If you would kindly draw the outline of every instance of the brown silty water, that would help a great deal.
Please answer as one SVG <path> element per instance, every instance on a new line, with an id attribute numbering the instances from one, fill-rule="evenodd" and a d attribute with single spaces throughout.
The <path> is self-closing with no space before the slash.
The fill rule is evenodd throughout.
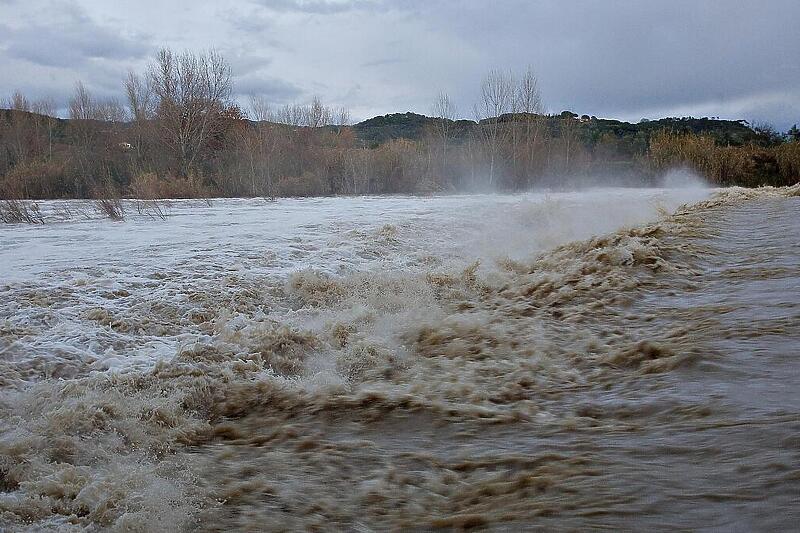
<path id="1" fill-rule="evenodd" d="M 756 531 L 791 530 L 800 518 L 800 377 L 796 359 L 800 338 L 800 197 L 795 189 L 728 190 L 651 224 L 561 246 L 530 261 L 505 261 L 497 271 L 482 272 L 477 264 L 459 272 L 356 274 L 338 277 L 305 272 L 293 276 L 273 297 L 289 299 L 307 329 L 262 318 L 234 327 L 222 320 L 201 321 L 210 335 L 149 370 L 116 374 L 81 374 L 65 381 L 46 379 L 22 387 L 6 373 L 0 458 L 0 524 L 11 531 L 32 528 L 148 530 L 348 530 L 352 531 L 482 529 L 499 531 L 588 529 Z"/>

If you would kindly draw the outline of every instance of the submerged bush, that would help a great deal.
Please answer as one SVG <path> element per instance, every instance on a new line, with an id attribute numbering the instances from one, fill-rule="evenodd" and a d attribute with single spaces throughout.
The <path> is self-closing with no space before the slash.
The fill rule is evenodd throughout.
<path id="1" fill-rule="evenodd" d="M 124 220 L 125 214 L 124 206 L 119 198 L 99 198 L 94 201 L 98 213 L 112 220 L 117 221 Z"/>
<path id="2" fill-rule="evenodd" d="M 44 218 L 40 211 L 38 204 L 33 202 L 15 199 L 7 199 L 0 201 L 0 222 L 7 223 L 17 223 L 40 224 L 44 224 Z"/>

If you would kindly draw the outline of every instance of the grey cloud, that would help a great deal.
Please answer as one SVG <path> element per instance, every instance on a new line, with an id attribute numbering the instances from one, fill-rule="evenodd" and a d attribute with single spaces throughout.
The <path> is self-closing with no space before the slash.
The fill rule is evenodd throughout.
<path id="1" fill-rule="evenodd" d="M 282 12 L 294 12 L 314 14 L 324 14 L 339 13 L 363 9 L 375 9 L 385 5 L 384 0 L 258 0 L 259 4 L 273 11 Z"/>
<path id="2" fill-rule="evenodd" d="M 279 104 L 287 103 L 298 98 L 303 92 L 299 87 L 287 81 L 266 76 L 256 75 L 250 75 L 236 78 L 234 88 L 237 94 L 242 97 L 257 96 L 265 97 L 268 101 Z"/>
<path id="3" fill-rule="evenodd" d="M 252 74 L 265 69 L 272 63 L 272 58 L 259 55 L 254 55 L 245 50 L 239 49 L 229 50 L 225 51 L 224 55 L 227 62 L 229 63 L 234 74 L 238 76 L 244 76 Z"/>
<path id="4" fill-rule="evenodd" d="M 253 33 L 267 33 L 273 28 L 274 22 L 272 18 L 267 16 L 258 9 L 252 7 L 244 10 L 232 8 L 220 11 L 221 16 L 238 32 Z"/>
<path id="5" fill-rule="evenodd" d="M 74 67 L 88 60 L 96 59 L 113 60 L 127 60 L 140 58 L 152 51 L 144 35 L 124 36 L 116 29 L 99 26 L 77 6 L 73 4 L 56 4 L 53 22 L 45 24 L 38 21 L 24 24 L 17 28 L 4 26 L 2 43 L 9 56 L 44 66 L 63 67 Z"/>
<path id="6" fill-rule="evenodd" d="M 81 0 L 85 10 L 60 2 L 36 0 L 37 5 L 0 0 L 9 16 L 0 29 L 0 69 L 14 69 L 16 84 L 33 87 L 56 67 L 97 86 L 110 89 L 123 66 L 139 68 L 151 42 L 181 48 L 218 48 L 232 64 L 241 94 L 255 92 L 285 100 L 316 93 L 330 103 L 347 105 L 364 115 L 410 110 L 426 113 L 437 91 L 448 91 L 466 116 L 476 100 L 481 77 L 491 68 L 523 70 L 529 65 L 536 71 L 548 110 L 572 109 L 580 113 L 626 118 L 685 112 L 774 121 L 780 128 L 799 121 L 800 35 L 794 26 L 800 18 L 800 4 L 795 0 L 774 0 L 762 3 L 742 0 L 564 1 L 403 0 L 242 0 L 219 5 L 176 0 L 159 26 L 129 8 L 105 3 L 102 10 L 89 7 L 100 0 Z M 20 68 L 21 61 L 40 66 L 43 70 Z M 158 0 L 143 0 L 142 12 Z M 8 81 L 0 80 L 0 92 L 8 90 Z"/>
<path id="7" fill-rule="evenodd" d="M 39 65 L 59 67 L 73 67 L 88 60 L 95 59 L 121 60 L 142 58 L 149 53 L 150 48 L 131 41 L 127 41 L 103 32 L 90 33 L 58 34 L 54 33 L 52 28 L 33 27 L 28 29 L 12 33 L 13 42 L 6 47 L 7 53 L 13 57 L 26 60 Z M 41 45 L 44 38 L 49 46 Z"/>
<path id="8" fill-rule="evenodd" d="M 408 60 L 407 59 L 396 57 L 392 58 L 386 58 L 369 61 L 362 63 L 360 67 L 367 67 L 365 68 L 390 65 L 394 65 L 404 63 Z"/>
<path id="9" fill-rule="evenodd" d="M 800 17 L 800 3 L 785 0 L 763 3 L 725 0 L 654 2 L 622 0 L 613 2 L 506 2 L 487 9 L 485 4 L 465 2 L 459 10 L 444 1 L 417 2 L 416 7 L 429 30 L 440 28 L 486 55 L 482 65 L 474 65 L 473 78 L 490 67 L 523 69 L 529 63 L 538 72 L 546 100 L 554 110 L 573 108 L 581 112 L 616 114 L 667 105 L 684 106 L 709 100 L 728 100 L 758 93 L 796 87 L 800 81 L 796 51 L 800 48 L 800 34 L 793 25 Z"/>

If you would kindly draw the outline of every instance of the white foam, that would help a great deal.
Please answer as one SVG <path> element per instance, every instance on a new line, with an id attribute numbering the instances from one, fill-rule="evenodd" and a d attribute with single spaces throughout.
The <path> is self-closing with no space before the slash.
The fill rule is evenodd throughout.
<path id="1" fill-rule="evenodd" d="M 63 363 L 56 372 L 68 376 L 83 365 L 94 371 L 121 371 L 146 368 L 175 354 L 181 343 L 190 343 L 208 333 L 209 312 L 250 316 L 259 312 L 279 322 L 304 327 L 314 322 L 314 316 L 294 313 L 296 303 L 280 294 L 291 273 L 308 270 L 337 278 L 358 272 L 407 273 L 460 269 L 479 259 L 483 271 L 494 269 L 495 259 L 524 260 L 547 248 L 658 218 L 659 210 L 671 210 L 681 204 L 703 199 L 709 192 L 697 189 L 600 189 L 581 192 L 427 197 L 360 197 L 289 199 L 268 202 L 258 199 L 214 200 L 212 207 L 193 201 L 174 201 L 166 221 L 138 215 L 133 207 L 124 222 L 82 217 L 60 222 L 51 217 L 45 226 L 4 226 L 0 241 L 0 320 L 13 332 L 3 349 L 6 358 L 22 366 Z M 43 203 L 44 215 L 63 209 L 62 201 Z M 423 312 L 423 305 L 406 309 L 406 314 Z M 388 326 L 378 323 L 375 331 L 384 331 Z"/>

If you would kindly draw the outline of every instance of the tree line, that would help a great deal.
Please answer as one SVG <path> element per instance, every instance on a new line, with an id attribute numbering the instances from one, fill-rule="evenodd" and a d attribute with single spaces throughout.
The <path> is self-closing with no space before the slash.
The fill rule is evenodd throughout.
<path id="1" fill-rule="evenodd" d="M 430 117 L 409 114 L 380 117 L 351 125 L 348 110 L 327 106 L 317 98 L 308 103 L 276 107 L 255 96 L 244 107 L 234 100 L 232 69 L 217 52 L 177 52 L 161 50 L 143 73 L 130 72 L 124 82 L 125 101 L 98 98 L 78 82 L 68 104 L 69 120 L 55 117 L 56 105 L 50 101 L 31 101 L 19 92 L 11 96 L 0 111 L 0 198 L 81 198 L 134 197 L 143 199 L 224 196 L 300 196 L 346 194 L 422 193 L 470 190 L 523 190 L 531 187 L 563 185 L 571 180 L 614 179 L 634 186 L 655 183 L 660 172 L 679 165 L 692 168 L 714 183 L 750 185 L 795 183 L 800 178 L 800 133 L 795 127 L 783 136 L 766 126 L 704 119 L 667 119 L 634 125 L 566 112 L 546 115 L 536 78 L 530 69 L 518 76 L 506 71 L 490 71 L 481 82 L 478 100 L 471 111 L 474 119 L 463 119 L 446 92 L 432 102 Z"/>

